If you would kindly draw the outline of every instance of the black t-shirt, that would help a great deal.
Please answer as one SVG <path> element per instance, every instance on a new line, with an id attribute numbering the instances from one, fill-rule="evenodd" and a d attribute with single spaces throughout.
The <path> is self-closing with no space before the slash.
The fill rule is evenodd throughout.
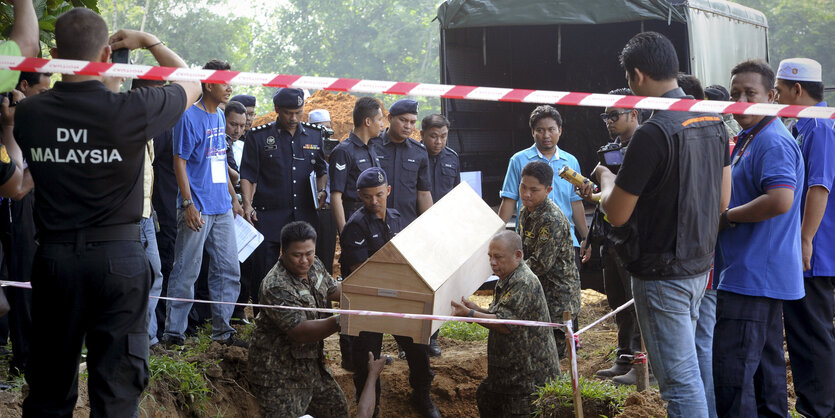
<path id="1" fill-rule="evenodd" d="M 678 145 L 673 141 L 674 149 L 670 153 L 668 141 L 660 128 L 653 124 L 644 124 L 635 133 L 630 142 L 621 167 L 615 181 L 616 185 L 630 194 L 641 196 L 633 212 L 633 220 L 638 222 L 637 227 L 641 234 L 641 252 L 660 253 L 675 250 L 675 240 L 677 229 L 679 182 Z M 724 166 L 730 165 L 728 142 L 725 141 L 725 157 Z M 670 155 L 674 156 L 670 162 L 668 178 L 664 179 Z M 652 216 L 634 216 L 635 213 L 648 213 Z"/>
<path id="2" fill-rule="evenodd" d="M 161 88 L 139 89 L 123 93 L 112 93 L 99 80 L 73 83 L 59 82 L 49 91 L 21 102 L 16 112 L 14 133 L 19 142 L 36 185 L 35 212 L 41 226 L 49 232 L 139 222 L 143 207 L 143 167 L 147 140 L 170 128 L 179 120 L 186 106 L 186 93 L 180 85 L 172 85 Z"/>

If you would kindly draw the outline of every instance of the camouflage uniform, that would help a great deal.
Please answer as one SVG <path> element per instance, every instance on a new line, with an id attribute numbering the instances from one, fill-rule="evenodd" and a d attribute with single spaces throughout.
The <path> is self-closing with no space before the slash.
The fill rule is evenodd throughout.
<path id="1" fill-rule="evenodd" d="M 542 327 L 508 326 L 511 332 L 505 335 L 493 330 L 489 330 L 488 345 L 488 368 L 487 377 L 480 385 L 476 394 L 480 415 L 484 417 L 499 416 L 530 416 L 533 411 L 531 394 L 540 386 L 544 385 L 547 381 L 560 375 L 559 362 L 553 335 L 549 328 Z M 488 311 L 501 319 L 518 319 L 551 322 L 544 294 L 539 281 L 525 263 L 521 263 L 506 279 L 499 280 L 494 291 L 494 298 Z"/>
<path id="2" fill-rule="evenodd" d="M 523 241 L 523 250 L 527 265 L 540 280 L 548 305 L 551 318 L 555 322 L 562 322 L 562 313 L 566 311 L 570 312 L 576 329 L 581 302 L 581 286 L 579 274 L 574 260 L 575 256 L 569 221 L 554 202 L 547 199 L 532 212 L 523 206 L 519 216 L 518 231 Z M 564 330 L 555 328 L 556 344 L 560 355 L 565 356 L 566 344 Z"/>
<path id="3" fill-rule="evenodd" d="M 258 315 L 249 351 L 249 381 L 251 390 L 256 397 L 264 417 L 298 417 L 308 413 L 315 416 L 348 417 L 347 400 L 325 364 L 322 341 L 298 344 L 290 341 L 287 332 L 305 320 L 323 319 L 329 315 L 321 313 L 275 309 L 261 309 Z M 327 272 L 321 261 L 317 257 L 308 274 L 308 279 L 299 279 L 288 272 L 279 260 L 263 280 L 261 287 L 261 303 L 275 305 L 313 307 L 331 307 L 326 297 L 336 290 L 336 282 Z"/>

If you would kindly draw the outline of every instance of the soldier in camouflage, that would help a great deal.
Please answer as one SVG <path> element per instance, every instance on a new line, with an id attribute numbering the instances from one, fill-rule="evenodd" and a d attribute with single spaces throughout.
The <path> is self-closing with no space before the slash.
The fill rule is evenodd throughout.
<path id="1" fill-rule="evenodd" d="M 559 362 L 553 333 L 547 328 L 506 325 L 482 324 L 489 329 L 488 344 L 488 374 L 478 389 L 476 394 L 480 417 L 495 417 L 530 416 L 533 412 L 532 402 L 536 398 L 532 394 L 540 386 L 560 375 Z M 523 261 L 522 242 L 518 235 L 510 231 L 502 231 L 493 237 L 489 245 L 488 254 L 493 272 L 499 277 L 489 309 L 483 309 L 473 302 L 462 298 L 461 302 L 451 301 L 454 316 L 542 321 L 550 322 L 551 318 L 540 281 Z"/>
<path id="2" fill-rule="evenodd" d="M 522 239 L 526 263 L 533 273 L 538 277 L 544 291 L 551 318 L 555 321 L 561 321 L 563 312 L 570 312 L 576 328 L 581 302 L 581 286 L 579 274 L 574 259 L 574 252 L 569 221 L 556 204 L 548 198 L 553 178 L 553 170 L 547 163 L 534 161 L 526 165 L 522 170 L 519 191 L 522 205 L 517 226 L 518 232 Z M 566 356 L 565 332 L 559 328 L 554 328 L 556 343 L 560 356 Z"/>
<path id="3" fill-rule="evenodd" d="M 315 416 L 348 417 L 348 408 L 345 396 L 325 364 L 322 340 L 339 331 L 338 317 L 328 317 L 324 313 L 278 309 L 261 309 L 256 319 L 256 326 L 249 349 L 249 377 L 250 389 L 257 399 L 263 417 L 296 417 L 308 414 Z M 261 286 L 261 304 L 327 308 L 332 300 L 339 300 L 342 288 L 327 272 L 321 261 L 315 257 L 316 232 L 312 226 L 304 222 L 292 222 L 281 230 L 281 252 L 279 260 L 264 279 Z"/>

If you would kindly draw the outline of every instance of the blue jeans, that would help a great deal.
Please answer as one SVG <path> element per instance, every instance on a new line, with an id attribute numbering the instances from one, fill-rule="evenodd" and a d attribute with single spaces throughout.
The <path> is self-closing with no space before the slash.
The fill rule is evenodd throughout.
<path id="1" fill-rule="evenodd" d="M 662 398 L 668 402 L 667 411 L 669 417 L 703 418 L 708 416 L 708 409 L 703 385 L 701 379 L 695 341 L 696 324 L 699 316 L 699 306 L 707 284 L 707 273 L 696 277 L 684 279 L 672 278 L 665 280 L 643 280 L 637 277 L 632 276 L 632 289 L 638 321 L 655 377 L 658 381 Z"/>
<path id="2" fill-rule="evenodd" d="M 152 279 L 149 297 L 148 309 L 149 319 L 148 331 L 151 345 L 158 343 L 158 339 L 157 334 L 158 328 L 155 310 L 159 301 L 157 298 L 161 295 L 162 285 L 163 277 L 162 279 L 160 256 L 156 239 L 156 233 L 153 218 L 142 218 L 140 222 L 141 238 L 141 242 L 145 249 L 145 253 L 150 264 Z"/>
<path id="3" fill-rule="evenodd" d="M 240 265 L 237 259 L 237 248 L 232 209 L 222 215 L 202 215 L 205 224 L 198 232 L 189 229 L 185 221 L 185 212 L 180 208 L 177 215 L 178 229 L 176 241 L 174 265 L 169 280 L 167 295 L 173 298 L 193 298 L 194 286 L 200 270 L 204 245 L 210 258 L 208 281 L 211 301 L 236 302 L 240 291 Z M 166 328 L 163 338 L 175 338 L 184 339 L 188 316 L 192 302 L 168 301 Z M 229 323 L 235 305 L 211 304 L 212 318 L 212 339 L 217 340 L 224 340 L 236 333 Z"/>
<path id="4" fill-rule="evenodd" d="M 716 321 L 717 290 L 713 289 L 707 289 L 701 302 L 699 310 L 699 317 L 697 323 L 695 339 L 700 371 L 705 391 L 708 409 L 710 418 L 717 418 L 713 378 L 712 364 L 713 348 L 713 340 L 714 328 Z"/>

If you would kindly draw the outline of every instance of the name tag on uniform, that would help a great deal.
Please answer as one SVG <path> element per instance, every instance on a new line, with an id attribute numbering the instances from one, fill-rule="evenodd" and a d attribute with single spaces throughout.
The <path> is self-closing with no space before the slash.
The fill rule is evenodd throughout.
<path id="1" fill-rule="evenodd" d="M 264 145 L 264 150 L 267 151 L 275 150 L 277 149 L 277 145 L 266 145 L 265 147 Z"/>
<path id="2" fill-rule="evenodd" d="M 311 293 L 307 290 L 300 290 L 299 292 L 299 296 L 309 296 L 310 294 Z"/>
<path id="3" fill-rule="evenodd" d="M 216 155 L 215 157 L 211 157 L 211 169 L 212 179 L 213 183 L 227 183 L 227 165 L 225 156 L 221 157 Z"/>

